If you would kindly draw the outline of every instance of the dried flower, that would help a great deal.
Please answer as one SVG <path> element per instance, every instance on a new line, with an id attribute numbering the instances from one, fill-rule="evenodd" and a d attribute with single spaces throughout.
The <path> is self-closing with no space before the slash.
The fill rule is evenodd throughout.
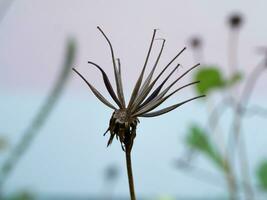
<path id="1" fill-rule="evenodd" d="M 120 140 L 123 151 L 131 151 L 136 134 L 136 127 L 139 122 L 138 117 L 155 117 L 169 112 L 188 102 L 204 96 L 198 96 L 176 104 L 160 110 L 152 112 L 151 111 L 155 109 L 171 96 L 182 89 L 194 84 L 200 83 L 198 81 L 189 83 L 180 87 L 172 92 L 167 94 L 170 89 L 184 76 L 200 64 L 197 64 L 190 68 L 163 90 L 163 87 L 167 81 L 179 67 L 179 64 L 175 66 L 166 78 L 153 90 L 155 84 L 164 73 L 186 48 L 183 48 L 163 69 L 156 77 L 153 81 L 152 79 L 163 50 L 165 42 L 163 39 L 159 54 L 152 69 L 144 81 L 143 82 L 145 72 L 155 38 L 156 30 L 154 30 L 148 53 L 146 57 L 145 63 L 133 90 L 128 105 L 126 106 L 123 90 L 120 59 L 115 60 L 113 48 L 110 41 L 100 27 L 97 27 L 107 41 L 109 45 L 111 53 L 116 84 L 116 93 L 115 93 L 107 75 L 99 65 L 90 61 L 88 63 L 96 67 L 101 73 L 107 90 L 114 101 L 117 105 L 117 107 L 110 102 L 92 85 L 75 69 L 73 69 L 86 83 L 97 98 L 107 106 L 114 110 L 110 120 L 108 128 L 104 135 L 109 132 L 110 136 L 107 146 L 111 144 L 115 136 Z"/>

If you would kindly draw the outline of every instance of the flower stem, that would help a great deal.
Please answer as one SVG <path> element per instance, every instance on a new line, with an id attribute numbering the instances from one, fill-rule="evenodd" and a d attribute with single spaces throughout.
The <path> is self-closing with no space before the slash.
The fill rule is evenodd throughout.
<path id="1" fill-rule="evenodd" d="M 225 167 L 224 170 L 225 171 L 225 175 L 227 182 L 229 194 L 229 199 L 232 200 L 236 200 L 238 199 L 237 194 L 238 193 L 237 188 L 236 179 L 233 173 L 232 165 L 231 167 L 230 165 L 228 156 L 226 153 L 224 160 Z"/>
<path id="2" fill-rule="evenodd" d="M 126 147 L 125 155 L 126 155 L 127 174 L 128 173 L 129 188 L 131 200 L 136 200 L 135 196 L 134 185 L 133 175 L 132 171 L 131 158 L 131 152 L 130 148 Z"/>
<path id="3" fill-rule="evenodd" d="M 69 78 L 71 70 L 70 70 L 73 64 L 75 57 L 76 47 L 74 41 L 69 40 L 67 46 L 65 58 L 60 74 L 51 92 L 48 96 L 45 102 L 38 112 L 33 120 L 28 127 L 22 134 L 21 138 L 17 145 L 16 145 L 3 163 L 0 168 L 0 193 L 3 192 L 3 187 L 5 183 L 10 176 L 17 164 L 27 151 L 30 147 L 34 141 L 34 140 L 55 107 L 62 93 Z M 0 199 L 2 199 L 1 196 L 0 194 Z"/>

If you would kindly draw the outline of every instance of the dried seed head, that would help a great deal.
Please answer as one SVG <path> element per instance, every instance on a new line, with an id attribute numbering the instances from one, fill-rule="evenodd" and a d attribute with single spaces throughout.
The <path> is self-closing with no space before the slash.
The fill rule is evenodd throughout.
<path id="1" fill-rule="evenodd" d="M 144 78 L 148 61 L 151 53 L 153 44 L 155 40 L 156 30 L 153 31 L 153 35 L 151 41 L 144 65 L 135 85 L 127 106 L 125 101 L 121 73 L 121 66 L 119 58 L 116 63 L 115 55 L 110 41 L 100 27 L 98 27 L 99 30 L 105 38 L 109 46 L 111 54 L 116 84 L 116 90 L 114 90 L 108 76 L 98 64 L 90 61 L 88 63 L 98 69 L 101 73 L 106 88 L 116 105 L 108 100 L 90 83 L 75 69 L 73 69 L 83 80 L 98 99 L 105 105 L 114 110 L 114 111 L 110 119 L 109 126 L 104 135 L 109 132 L 110 136 L 108 142 L 108 146 L 111 144 L 115 136 L 121 143 L 122 149 L 127 152 L 131 151 L 136 134 L 136 129 L 139 122 L 138 117 L 155 117 L 169 112 L 177 108 L 186 103 L 198 98 L 204 97 L 204 95 L 198 96 L 159 110 L 153 111 L 171 96 L 182 89 L 194 84 L 199 82 L 193 82 L 180 87 L 169 94 L 170 89 L 183 77 L 195 68 L 199 66 L 199 63 L 193 66 L 174 80 L 170 85 L 165 87 L 165 85 L 170 77 L 174 74 L 174 72 L 180 65 L 179 63 L 159 85 L 156 89 L 154 86 L 168 68 L 173 65 L 177 58 L 185 51 L 185 47 L 176 54 L 154 79 L 153 76 L 164 47 L 165 41 L 163 38 L 160 51 L 150 73 Z M 193 43 L 194 46 L 199 46 L 201 41 L 195 40 Z"/>
<path id="2" fill-rule="evenodd" d="M 123 124 L 128 123 L 129 117 L 127 113 L 126 109 L 120 109 L 115 111 L 113 116 L 116 120 L 117 123 Z"/>
<path id="3" fill-rule="evenodd" d="M 131 149 L 132 147 L 133 142 L 136 135 L 136 128 L 139 121 L 137 117 L 133 117 L 128 113 L 126 109 L 119 109 L 114 111 L 110 120 L 109 128 L 108 129 L 110 133 L 110 137 L 108 143 L 108 147 L 112 142 L 115 135 L 120 140 L 121 144 L 123 150 L 128 147 Z"/>

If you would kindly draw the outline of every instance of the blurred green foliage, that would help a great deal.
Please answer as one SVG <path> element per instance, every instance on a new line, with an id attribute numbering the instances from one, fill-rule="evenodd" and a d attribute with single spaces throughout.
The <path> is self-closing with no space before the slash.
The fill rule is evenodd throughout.
<path id="1" fill-rule="evenodd" d="M 3 185 L 18 162 L 28 149 L 32 143 L 34 139 L 44 125 L 51 113 L 55 107 L 62 93 L 71 74 L 71 69 L 73 66 L 76 54 L 76 43 L 74 39 L 68 39 L 63 64 L 61 70 L 57 79 L 51 91 L 42 105 L 34 118 L 25 131 L 20 135 L 22 135 L 20 140 L 17 144 L 12 150 L 0 168 L 0 190 L 3 186 Z"/>
<path id="2" fill-rule="evenodd" d="M 242 80 L 242 74 L 239 72 L 234 73 L 229 79 L 225 79 L 222 72 L 221 72 L 217 66 L 205 66 L 203 67 L 197 71 L 194 77 L 194 81 L 198 81 L 202 82 L 200 84 L 196 84 L 196 90 L 197 94 L 207 94 L 217 89 L 221 89 L 234 86 L 236 84 L 241 80 Z"/>
<path id="3" fill-rule="evenodd" d="M 168 195 L 160 197 L 159 196 L 158 200 L 174 200 L 176 199 L 170 196 L 166 196 Z"/>
<path id="4" fill-rule="evenodd" d="M 6 139 L 7 138 L 1 137 L 0 138 L 0 151 L 4 150 L 8 147 L 8 143 Z"/>
<path id="5" fill-rule="evenodd" d="M 239 72 L 237 72 L 231 76 L 229 80 L 226 81 L 226 86 L 230 87 L 236 84 L 241 81 L 243 77 L 241 73 Z"/>
<path id="6" fill-rule="evenodd" d="M 260 187 L 267 192 L 267 160 L 265 160 L 261 162 L 257 170 L 257 176 Z"/>
<path id="7" fill-rule="evenodd" d="M 8 198 L 7 200 L 32 200 L 37 199 L 33 196 L 35 195 L 27 191 L 22 191 L 20 192 L 19 192 Z"/>
<path id="8" fill-rule="evenodd" d="M 206 66 L 208 67 L 203 67 L 197 71 L 197 72 L 194 77 L 194 80 L 202 82 L 200 84 L 196 84 L 196 92 L 199 94 L 207 94 L 213 90 L 217 88 L 221 88 L 224 87 L 225 83 L 221 71 L 215 66 L 210 66 L 212 67 Z"/>
<path id="9" fill-rule="evenodd" d="M 191 125 L 189 132 L 187 135 L 186 142 L 188 146 L 189 146 L 193 149 L 198 151 L 202 153 L 206 156 L 220 168 L 224 169 L 224 163 L 222 158 L 220 154 L 212 144 L 212 143 L 209 139 L 209 137 L 205 131 L 196 125 Z"/>

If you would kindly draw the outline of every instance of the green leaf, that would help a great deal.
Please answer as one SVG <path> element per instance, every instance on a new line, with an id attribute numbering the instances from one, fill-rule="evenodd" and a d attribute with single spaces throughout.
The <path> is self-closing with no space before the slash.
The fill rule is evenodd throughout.
<path id="1" fill-rule="evenodd" d="M 265 160 L 261 162 L 257 170 L 257 176 L 260 187 L 264 190 L 267 191 L 267 160 Z"/>
<path id="2" fill-rule="evenodd" d="M 189 133 L 186 139 L 186 141 L 187 145 L 196 150 L 202 153 L 206 156 L 220 168 L 225 170 L 225 166 L 223 160 L 221 156 L 212 143 L 209 139 L 207 133 L 196 125 L 192 125 L 189 130 Z"/>
<path id="3" fill-rule="evenodd" d="M 196 90 L 198 94 L 207 94 L 213 90 L 218 88 L 222 88 L 225 86 L 225 82 L 222 74 L 220 70 L 216 67 L 212 67 L 204 67 L 198 70 L 194 78 L 195 81 L 200 81 L 200 84 L 196 85 Z"/>
<path id="4" fill-rule="evenodd" d="M 229 80 L 228 79 L 226 83 L 227 87 L 235 86 L 234 85 L 241 81 L 243 77 L 241 73 L 239 72 L 237 72 L 231 76 Z"/>

